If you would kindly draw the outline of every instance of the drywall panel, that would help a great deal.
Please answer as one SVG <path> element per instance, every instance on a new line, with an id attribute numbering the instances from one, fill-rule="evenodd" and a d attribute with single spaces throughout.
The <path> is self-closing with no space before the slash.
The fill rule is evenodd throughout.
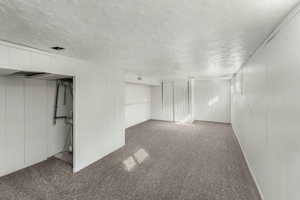
<path id="1" fill-rule="evenodd" d="M 194 120 L 198 120 L 218 122 L 230 123 L 230 80 L 195 80 L 194 83 L 194 101 L 193 112 Z"/>
<path id="2" fill-rule="evenodd" d="M 125 88 L 125 114 L 126 128 L 145 121 L 150 119 L 151 117 L 151 87 L 146 85 L 134 84 L 126 83 Z"/>
<path id="3" fill-rule="evenodd" d="M 25 86 L 25 93 L 24 91 L 25 97 L 25 102 L 24 100 L 25 106 L 25 166 L 29 166 L 37 163 L 44 160 L 48 158 L 47 145 L 47 85 L 47 81 L 44 80 L 26 79 L 24 80 Z M 22 88 L 22 85 L 18 86 Z"/>
<path id="4" fill-rule="evenodd" d="M 124 145 L 125 144 L 124 125 L 124 75 L 122 71 L 115 66 L 104 64 L 106 63 L 97 64 L 86 61 L 58 55 L 51 54 L 29 48 L 11 44 L 4 42 L 0 42 L 1 50 L 3 53 L 0 57 L 2 63 L 1 68 L 21 70 L 39 71 L 65 75 L 75 76 L 74 93 L 74 161 L 73 170 L 76 172 Z"/>
<path id="5" fill-rule="evenodd" d="M 300 40 L 299 36 L 300 32 L 300 22 L 299 7 L 297 7 L 278 30 L 272 40 L 262 46 L 237 74 L 232 81 L 232 124 L 257 183 L 265 200 L 298 200 L 300 195 L 298 184 L 300 176 L 299 166 L 300 144 L 300 128 L 299 124 L 300 108 L 300 96 L 298 91 L 300 82 L 300 63 L 299 48 Z"/>
<path id="6" fill-rule="evenodd" d="M 24 153 L 25 144 L 24 121 L 24 87 L 19 87 L 25 85 L 22 79 L 11 80 L 9 79 L 3 79 L 2 82 L 5 92 L 4 96 L 5 98 L 5 105 L 1 113 L 4 112 L 4 117 L 3 124 L 0 125 L 4 127 L 4 131 L 2 134 L 2 138 L 1 152 L 3 152 L 1 159 L 1 168 L 0 175 L 4 175 L 20 169 L 24 167 L 25 154 Z"/>

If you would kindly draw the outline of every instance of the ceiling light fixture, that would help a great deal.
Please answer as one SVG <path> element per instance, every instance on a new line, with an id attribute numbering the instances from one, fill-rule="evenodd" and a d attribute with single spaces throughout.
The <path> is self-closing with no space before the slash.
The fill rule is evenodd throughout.
<path id="1" fill-rule="evenodd" d="M 51 49 L 58 51 L 64 50 L 65 48 L 58 46 L 53 46 L 55 47 L 51 47 Z"/>

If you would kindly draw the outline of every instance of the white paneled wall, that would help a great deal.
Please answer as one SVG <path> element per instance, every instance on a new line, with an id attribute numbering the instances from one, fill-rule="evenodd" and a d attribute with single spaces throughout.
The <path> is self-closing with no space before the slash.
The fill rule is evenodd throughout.
<path id="1" fill-rule="evenodd" d="M 25 167 L 25 154 L 24 150 L 25 146 L 25 135 L 24 112 L 25 105 L 24 98 L 24 87 L 20 87 L 20 85 L 23 85 L 23 81 L 19 79 L 17 80 L 4 79 L 0 78 L 1 80 L 0 88 L 2 93 L 0 95 L 3 102 L 1 108 L 2 120 L 0 126 L 2 127 L 2 131 L 0 141 L 3 143 L 0 147 L 1 156 L 0 159 L 1 162 L 0 167 L 0 176 L 20 169 Z"/>
<path id="2" fill-rule="evenodd" d="M 198 120 L 218 122 L 230 123 L 230 97 L 231 93 L 230 92 L 230 80 L 198 80 L 194 82 L 194 99 L 193 112 L 194 120 Z"/>
<path id="3" fill-rule="evenodd" d="M 159 86 L 155 86 L 151 87 L 151 118 L 154 119 L 160 120 L 173 121 L 174 114 L 173 113 L 173 83 L 171 82 L 164 82 L 163 84 Z"/>
<path id="4" fill-rule="evenodd" d="M 283 24 L 278 30 L 277 34 L 269 43 L 265 43 L 254 55 L 232 81 L 232 124 L 254 176 L 265 200 L 299 200 L 300 194 L 299 186 L 300 174 L 300 97 L 299 89 L 300 81 L 300 58 L 299 54 L 300 50 L 300 23 L 299 6 Z"/>
<path id="5" fill-rule="evenodd" d="M 183 80 L 179 81 L 175 81 L 174 84 L 174 121 L 178 121 L 185 122 L 191 120 L 190 109 L 190 97 L 191 97 L 190 93 L 191 89 L 188 81 L 186 80 Z"/>
<path id="6" fill-rule="evenodd" d="M 132 126 L 150 119 L 151 117 L 151 88 L 150 86 L 137 84 L 126 83 L 125 88 L 125 114 L 126 128 Z"/>
<path id="7" fill-rule="evenodd" d="M 0 148 L 0 176 L 7 174 L 42 161 L 55 154 L 63 150 L 65 142 L 67 131 L 63 121 L 58 121 L 57 125 L 53 126 L 53 117 L 55 90 L 56 85 L 54 81 L 38 80 L 32 79 L 10 78 L 0 77 L 0 94 L 1 100 L 0 109 L 1 113 L 0 122 L 0 139 L 1 143 Z M 70 100 L 67 104 L 71 104 Z"/>
<path id="8" fill-rule="evenodd" d="M 48 72 L 58 74 L 75 76 L 74 93 L 74 161 L 73 170 L 76 172 L 126 144 L 125 143 L 124 126 L 124 75 L 120 68 L 102 63 L 97 64 L 82 60 L 48 53 L 4 42 L 0 42 L 0 68 L 19 70 Z M 7 127 L 13 129 L 17 127 Z"/>
<path id="9" fill-rule="evenodd" d="M 151 90 L 151 109 L 152 119 L 171 121 L 187 121 L 191 120 L 191 91 L 192 91 L 190 85 L 187 80 L 178 80 L 174 81 L 165 81 L 159 86 L 153 86 Z"/>
<path id="10" fill-rule="evenodd" d="M 5 84 L 5 80 L 0 78 L 0 111 L 1 109 L 0 116 L 0 124 L 5 124 L 6 112 L 6 88 L 2 86 Z M 8 155 L 7 154 L 5 150 L 4 152 L 4 149 L 6 145 L 6 141 L 5 141 L 1 138 L 3 138 L 6 136 L 5 132 L 6 127 L 4 126 L 0 126 L 0 157 L 1 163 L 6 161 Z M 0 165 L 0 172 L 5 170 L 7 171 L 4 167 Z M 24 162 L 24 158 L 20 158 L 23 159 Z M 1 172 L 0 175 L 1 177 Z M 1 148 L 2 146 L 2 150 Z"/>
<path id="11" fill-rule="evenodd" d="M 47 146 L 47 123 L 52 123 L 47 120 L 47 81 L 29 79 L 25 79 L 23 84 L 17 87 L 24 87 L 24 97 L 25 109 L 21 108 L 26 112 L 24 114 L 25 118 L 24 123 L 25 121 L 25 165 L 29 166 L 46 159 L 48 157 Z M 14 121 L 16 127 L 18 125 L 18 121 Z M 21 102 L 23 100 L 18 100 Z M 14 79 L 11 80 L 14 81 Z"/>
<path id="12" fill-rule="evenodd" d="M 162 113 L 161 111 L 163 108 L 162 101 L 162 91 L 161 86 L 152 86 L 151 89 L 151 119 L 162 119 L 161 114 Z"/>

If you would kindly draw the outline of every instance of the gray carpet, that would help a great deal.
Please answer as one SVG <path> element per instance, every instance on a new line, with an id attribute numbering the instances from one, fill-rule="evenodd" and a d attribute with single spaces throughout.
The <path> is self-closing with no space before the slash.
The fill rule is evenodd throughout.
<path id="1" fill-rule="evenodd" d="M 149 121 L 130 128 L 126 130 L 126 146 L 76 174 L 72 174 L 70 165 L 64 162 L 54 158 L 4 177 L 0 178 L 0 200 L 6 200 L 125 200 L 129 199 L 140 200 L 246 200 L 260 200 L 256 187 L 251 177 L 248 169 L 230 125 L 204 122 L 198 122 L 188 125 L 157 121 Z"/>

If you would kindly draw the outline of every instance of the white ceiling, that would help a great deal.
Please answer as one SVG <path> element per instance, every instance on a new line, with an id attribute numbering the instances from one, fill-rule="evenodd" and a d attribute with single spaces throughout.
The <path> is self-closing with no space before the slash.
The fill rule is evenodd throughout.
<path id="1" fill-rule="evenodd" d="M 92 60 L 97 62 L 104 66 L 120 66 L 128 71 L 143 75 L 166 77 L 210 77 L 223 76 L 234 73 L 249 56 L 265 39 L 284 17 L 296 4 L 300 0 L 0 0 L 0 39 L 50 51 L 49 47 L 58 45 L 67 48 L 62 54 Z"/>

